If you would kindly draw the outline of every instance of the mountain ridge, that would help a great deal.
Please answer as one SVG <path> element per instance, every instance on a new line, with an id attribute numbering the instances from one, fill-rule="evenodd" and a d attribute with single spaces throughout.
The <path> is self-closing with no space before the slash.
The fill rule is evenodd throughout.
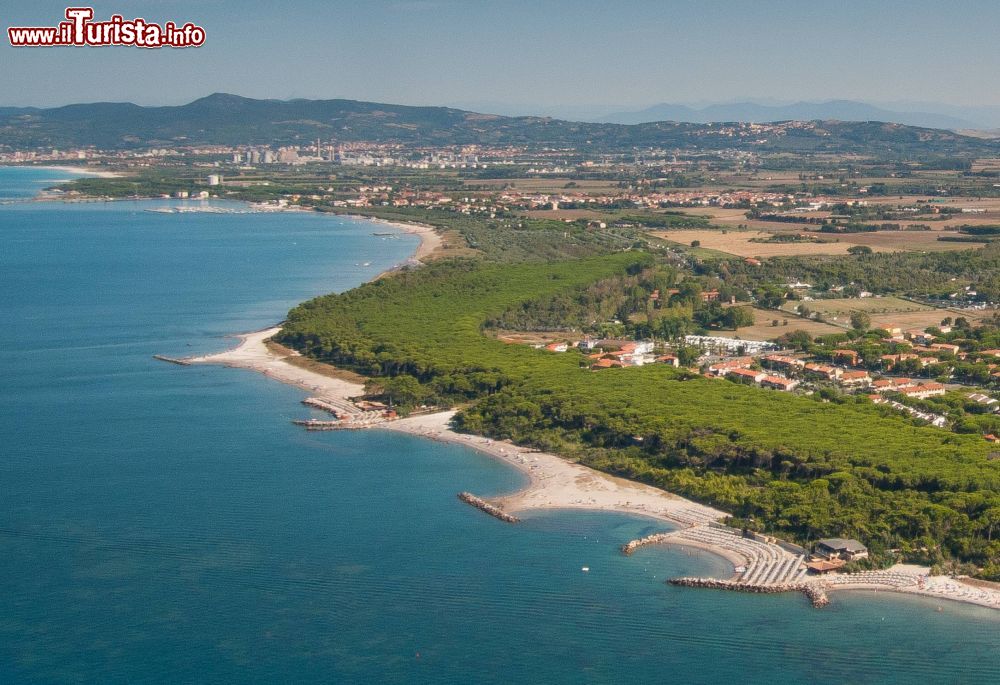
<path id="1" fill-rule="evenodd" d="M 771 105 L 748 101 L 713 104 L 697 108 L 686 105 L 661 103 L 639 110 L 618 112 L 596 119 L 602 123 L 636 124 L 664 120 L 695 123 L 727 122 L 740 121 L 760 123 L 793 120 L 835 120 L 861 122 L 870 121 L 891 122 L 905 125 L 953 130 L 978 128 L 977 123 L 968 119 L 941 113 L 918 111 L 900 111 L 887 109 L 868 103 L 850 100 L 836 99 L 818 102 L 801 101 L 789 104 Z"/>
<path id="2" fill-rule="evenodd" d="M 959 156 L 994 155 L 1000 153 L 1000 143 L 956 134 L 952 131 L 884 122 L 795 121 L 755 127 L 745 123 L 707 124 L 666 121 L 632 124 L 578 122 L 538 116 L 505 116 L 446 107 L 402 105 L 342 99 L 316 100 L 255 99 L 227 93 L 215 93 L 182 105 L 152 107 L 110 102 L 72 104 L 55 108 L 0 108 L 0 145 L 12 149 L 91 147 L 109 150 L 203 145 L 302 145 L 316 140 L 339 142 L 371 141 L 412 146 L 483 145 L 588 149 L 592 151 L 619 151 L 650 147 L 707 151 L 734 149 L 769 152 L 865 154 L 889 159 L 934 156 Z"/>

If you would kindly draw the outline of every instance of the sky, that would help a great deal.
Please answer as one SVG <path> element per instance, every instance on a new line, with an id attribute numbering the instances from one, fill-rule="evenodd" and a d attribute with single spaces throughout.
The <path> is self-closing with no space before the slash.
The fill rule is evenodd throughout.
<path id="1" fill-rule="evenodd" d="M 96 20 L 115 14 L 157 22 L 192 22 L 206 28 L 207 40 L 201 48 L 147 50 L 125 47 L 75 48 L 13 48 L 6 39 L 6 27 L 57 25 L 67 4 L 45 0 L 5 0 L 0 7 L 0 106 L 54 106 L 78 102 L 129 101 L 145 105 L 182 104 L 217 91 L 262 98 L 344 98 L 404 104 L 451 105 L 485 110 L 603 108 L 609 111 L 636 109 L 660 102 L 699 104 L 740 100 L 777 101 L 851 99 L 882 103 L 927 102 L 982 106 L 1000 106 L 1000 56 L 995 36 L 1000 19 L 1000 2 L 920 0 L 902 2 L 715 0 L 641 2 L 576 0 L 306 0 L 225 2 L 221 0 L 99 0 L 93 4 Z"/>

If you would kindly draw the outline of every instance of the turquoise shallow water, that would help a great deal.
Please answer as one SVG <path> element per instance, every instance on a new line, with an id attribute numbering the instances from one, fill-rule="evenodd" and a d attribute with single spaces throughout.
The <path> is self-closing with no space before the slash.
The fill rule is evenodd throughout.
<path id="1" fill-rule="evenodd" d="M 0 204 L 0 666 L 0 682 L 733 682 L 1000 682 L 1000 620 L 988 610 L 913 598 L 839 593 L 825 611 L 812 610 L 801 596 L 763 597 L 669 588 L 663 578 L 722 570 L 723 562 L 704 554 L 654 548 L 623 558 L 617 545 L 658 528 L 644 520 L 598 513 L 530 513 L 519 526 L 504 525 L 458 502 L 454 494 L 465 489 L 486 495 L 516 488 L 523 478 L 502 464 L 466 449 L 383 432 L 309 434 L 288 423 L 306 414 L 299 391 L 247 372 L 211 367 L 183 368 L 152 361 L 152 353 L 185 354 L 221 349 L 232 343 L 220 336 L 273 323 L 294 303 L 321 292 L 348 288 L 407 257 L 416 238 L 381 239 L 363 222 L 309 214 L 250 215 L 154 214 L 142 210 L 165 203 L 57 204 Z M 0 197 L 27 196 L 62 172 L 0 169 Z"/>

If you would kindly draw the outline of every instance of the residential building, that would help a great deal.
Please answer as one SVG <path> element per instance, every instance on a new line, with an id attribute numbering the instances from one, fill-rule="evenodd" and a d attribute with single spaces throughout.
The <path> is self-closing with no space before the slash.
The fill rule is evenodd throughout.
<path id="1" fill-rule="evenodd" d="M 779 376 L 767 375 L 760 381 L 760 385 L 763 387 L 784 391 L 792 391 L 799 383 L 799 381 Z"/>

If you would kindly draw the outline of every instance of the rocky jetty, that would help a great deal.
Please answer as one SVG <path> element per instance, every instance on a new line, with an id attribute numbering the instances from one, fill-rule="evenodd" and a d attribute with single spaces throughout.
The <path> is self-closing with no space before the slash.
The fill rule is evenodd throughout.
<path id="1" fill-rule="evenodd" d="M 639 548 L 649 545 L 663 543 L 671 541 L 672 533 L 657 533 L 645 537 L 633 540 L 622 546 L 621 551 L 626 555 L 630 555 Z"/>
<path id="2" fill-rule="evenodd" d="M 157 360 L 183 366 L 187 366 L 192 365 L 190 361 L 186 359 L 175 358 L 162 355 L 156 354 L 151 356 Z"/>
<path id="3" fill-rule="evenodd" d="M 687 577 L 671 579 L 667 582 L 677 586 L 728 590 L 733 591 L 753 593 L 771 594 L 789 592 L 802 592 L 811 602 L 814 607 L 819 608 L 829 605 L 829 600 L 822 587 L 814 583 L 786 583 L 762 585 L 708 578 L 694 578 Z"/>
<path id="4" fill-rule="evenodd" d="M 520 522 L 518 518 L 509 514 L 492 504 L 468 492 L 462 492 L 457 495 L 460 500 L 502 521 L 510 523 L 515 523 Z"/>

